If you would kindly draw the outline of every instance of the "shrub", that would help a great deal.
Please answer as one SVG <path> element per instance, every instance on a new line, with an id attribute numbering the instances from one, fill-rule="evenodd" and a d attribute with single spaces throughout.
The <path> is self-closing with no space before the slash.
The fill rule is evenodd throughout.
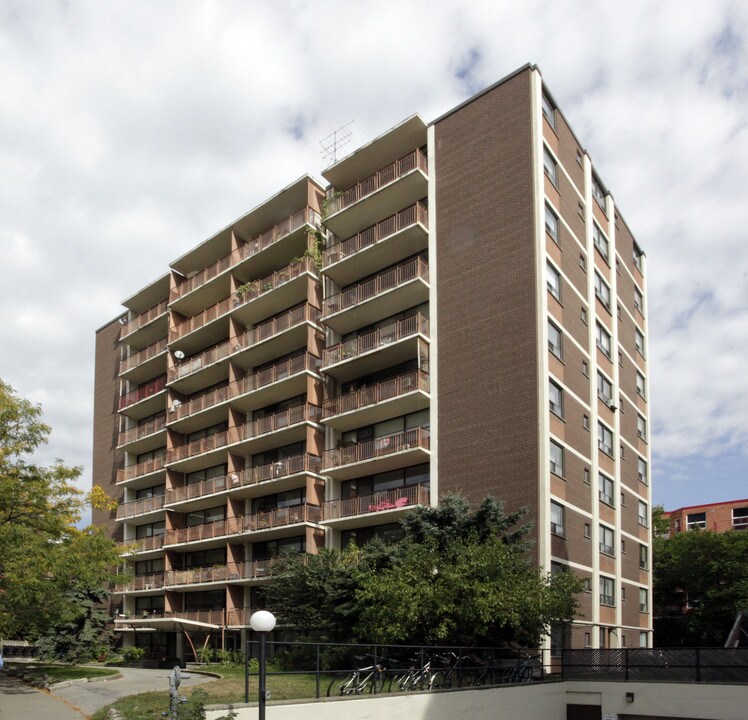
<path id="1" fill-rule="evenodd" d="M 145 649 L 133 646 L 129 646 L 123 650 L 123 656 L 126 663 L 133 664 L 141 661 L 145 653 Z"/>
<path id="2" fill-rule="evenodd" d="M 198 651 L 198 654 L 201 662 L 206 663 L 210 663 L 214 659 L 215 653 L 214 649 L 210 647 L 205 647 Z"/>

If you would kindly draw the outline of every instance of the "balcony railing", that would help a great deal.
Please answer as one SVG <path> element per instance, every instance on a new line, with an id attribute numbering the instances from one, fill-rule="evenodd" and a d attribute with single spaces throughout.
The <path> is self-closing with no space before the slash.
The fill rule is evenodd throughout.
<path id="1" fill-rule="evenodd" d="M 141 590 L 159 589 L 163 587 L 164 583 L 164 572 L 146 575 L 133 577 L 126 583 L 116 585 L 115 592 L 127 592 Z"/>
<path id="2" fill-rule="evenodd" d="M 325 451 L 323 458 L 323 468 L 334 468 L 362 461 L 369 460 L 414 448 L 429 449 L 430 435 L 429 428 L 419 427 L 413 429 L 373 439 L 352 446 Z"/>
<path id="3" fill-rule="evenodd" d="M 162 375 L 155 379 L 146 383 L 131 391 L 119 397 L 119 411 L 142 400 L 164 390 L 166 385 L 166 375 Z"/>
<path id="4" fill-rule="evenodd" d="M 330 213 L 334 214 L 395 181 L 417 168 L 428 175 L 427 157 L 422 150 L 417 149 L 355 185 L 331 200 L 330 205 Z"/>
<path id="5" fill-rule="evenodd" d="M 307 454 L 284 459 L 270 464 L 233 473 L 228 476 L 222 476 L 207 480 L 200 483 L 171 489 L 166 491 L 166 504 L 176 503 L 221 492 L 225 490 L 270 480 L 305 471 L 317 473 L 320 467 L 320 457 Z"/>
<path id="6" fill-rule="evenodd" d="M 160 534 L 136 539 L 132 539 L 122 542 L 116 543 L 119 550 L 124 553 L 136 551 L 142 552 L 156 550 L 162 548 L 164 543 L 164 534 Z"/>
<path id="7" fill-rule="evenodd" d="M 393 322 L 374 331 L 354 338 L 326 349 L 323 356 L 323 365 L 327 366 L 385 346 L 404 338 L 419 333 L 428 335 L 429 319 L 418 313 L 417 315 Z"/>
<path id="8" fill-rule="evenodd" d="M 247 423 L 238 429 L 238 440 L 247 440 L 257 436 L 272 432 L 303 422 L 318 422 L 321 415 L 321 407 L 310 404 L 302 404 Z"/>
<path id="9" fill-rule="evenodd" d="M 150 497 L 140 499 L 132 502 L 124 503 L 118 506 L 116 516 L 117 520 L 121 520 L 161 509 L 164 507 L 165 498 L 163 494 Z"/>
<path id="10" fill-rule="evenodd" d="M 152 473 L 162 469 L 165 465 L 166 459 L 163 455 L 143 462 L 121 468 L 117 470 L 117 474 L 116 483 L 124 482 L 134 478 Z"/>
<path id="11" fill-rule="evenodd" d="M 171 463 L 208 452 L 226 446 L 229 442 L 229 430 L 218 432 L 211 435 L 172 449 L 167 452 L 167 462 Z"/>
<path id="12" fill-rule="evenodd" d="M 141 364 L 165 351 L 167 347 L 167 339 L 164 338 L 135 353 L 121 359 L 119 369 L 119 375 Z"/>
<path id="13" fill-rule="evenodd" d="M 261 279 L 252 281 L 241 286 L 242 290 L 236 292 L 233 305 L 237 307 L 279 287 L 290 280 L 301 275 L 305 272 L 312 272 L 317 275 L 317 267 L 309 256 L 304 257 L 284 267 Z"/>
<path id="14" fill-rule="evenodd" d="M 417 485 L 355 498 L 331 500 L 324 503 L 323 520 L 331 520 L 355 516 L 362 514 L 402 508 L 417 505 L 429 505 L 429 485 Z"/>
<path id="15" fill-rule="evenodd" d="M 164 612 L 163 616 L 169 618 L 180 619 L 197 622 L 221 626 L 224 625 L 226 611 L 222 609 L 217 610 L 178 611 Z"/>
<path id="16" fill-rule="evenodd" d="M 418 390 L 429 393 L 429 375 L 420 370 L 416 370 L 376 384 L 370 387 L 364 387 L 350 393 L 328 400 L 323 403 L 322 417 L 325 418 L 352 411 L 406 394 Z"/>
<path id="17" fill-rule="evenodd" d="M 170 298 L 172 302 L 204 284 L 209 280 L 245 259 L 254 255 L 290 234 L 306 224 L 314 226 L 318 225 L 321 219 L 319 213 L 309 208 L 305 208 L 244 245 L 184 282 L 172 289 Z"/>
<path id="18" fill-rule="evenodd" d="M 297 506 L 276 509 L 271 511 L 263 512 L 245 516 L 246 531 L 254 531 L 279 527 L 306 522 L 319 523 L 322 518 L 322 509 L 319 505 L 302 504 Z"/>
<path id="19" fill-rule="evenodd" d="M 411 225 L 418 223 L 428 227 L 428 210 L 419 202 L 345 240 L 333 245 L 325 251 L 324 262 L 325 266 L 329 265 L 371 246 Z"/>
<path id="20" fill-rule="evenodd" d="M 162 416 L 123 431 L 119 433 L 117 444 L 120 446 L 152 435 L 165 429 L 166 418 Z"/>
<path id="21" fill-rule="evenodd" d="M 169 330 L 169 341 L 172 342 L 200 328 L 222 316 L 227 314 L 233 307 L 232 297 L 228 297 L 198 314 L 190 318 Z"/>
<path id="22" fill-rule="evenodd" d="M 164 545 L 169 545 L 179 543 L 192 542 L 237 534 L 243 532 L 244 528 L 243 517 L 237 517 L 218 521 L 210 523 L 206 523 L 184 528 L 168 530 L 166 531 Z"/>
<path id="23" fill-rule="evenodd" d="M 246 579 L 251 579 L 270 576 L 274 562 L 273 559 L 242 563 L 230 563 L 224 566 L 167 571 L 164 580 L 164 586 L 199 584 L 214 582 L 233 582 Z M 199 619 L 203 622 L 209 622 L 220 625 L 224 623 L 225 611 L 198 611 L 204 613 L 209 612 L 214 613 L 214 620 Z M 191 613 L 173 613 L 186 619 Z"/>
<path id="24" fill-rule="evenodd" d="M 133 318 L 123 325 L 121 333 L 121 339 L 151 322 L 166 313 L 167 309 L 167 301 L 165 300 L 147 310 Z"/>
<path id="25" fill-rule="evenodd" d="M 418 277 L 428 282 L 429 276 L 427 263 L 420 258 L 415 258 L 371 279 L 337 294 L 331 296 L 324 301 L 323 315 L 329 315 L 346 309 L 363 302 L 377 295 L 413 280 Z"/>
<path id="26" fill-rule="evenodd" d="M 168 382 L 173 382 L 176 380 L 186 377 L 200 370 L 228 357 L 234 352 L 243 349 L 244 343 L 242 338 L 234 338 L 236 339 L 226 341 L 212 348 L 184 361 L 168 370 Z"/>

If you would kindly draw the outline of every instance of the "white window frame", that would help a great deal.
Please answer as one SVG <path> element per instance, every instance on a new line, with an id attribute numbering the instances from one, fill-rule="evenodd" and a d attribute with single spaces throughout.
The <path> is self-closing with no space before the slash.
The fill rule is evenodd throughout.
<path id="1" fill-rule="evenodd" d="M 549 464 L 551 473 L 559 476 L 560 477 L 564 477 L 565 467 L 565 454 L 563 446 L 552 440 L 550 441 Z M 554 456 L 554 450 L 558 450 L 558 461 Z"/>
<path id="2" fill-rule="evenodd" d="M 552 208 L 546 202 L 545 207 L 545 228 L 546 232 L 556 244 L 559 244 L 559 223 L 558 216 Z"/>
<path id="3" fill-rule="evenodd" d="M 614 480 L 603 473 L 599 471 L 598 476 L 598 489 L 600 501 L 612 507 L 615 507 L 615 484 Z"/>
<path id="4" fill-rule="evenodd" d="M 613 386 L 611 381 L 602 373 L 598 370 L 597 377 L 597 394 L 598 398 L 608 405 L 613 401 Z M 604 391 L 608 389 L 608 394 Z"/>
<path id="5" fill-rule="evenodd" d="M 644 347 L 645 339 L 643 333 L 637 328 L 635 331 L 635 347 L 637 352 L 644 358 L 645 356 L 645 351 Z"/>
<path id="6" fill-rule="evenodd" d="M 648 527 L 648 507 L 646 502 L 640 500 L 638 503 L 638 524 L 643 527 Z"/>
<path id="7" fill-rule="evenodd" d="M 607 237 L 599 226 L 593 222 L 592 237 L 593 235 L 593 244 L 605 261 L 609 264 L 610 248 L 610 244 Z"/>
<path id="8" fill-rule="evenodd" d="M 547 271 L 548 275 L 547 282 L 547 287 L 550 294 L 560 302 L 561 300 L 561 277 L 560 273 L 552 263 L 548 260 L 547 265 Z"/>
<path id="9" fill-rule="evenodd" d="M 550 320 L 548 320 L 548 347 L 550 352 L 559 359 L 562 359 L 563 353 L 563 334 L 560 328 L 559 328 Z M 551 335 L 555 332 L 558 336 L 558 344 L 552 343 Z"/>
<path id="10" fill-rule="evenodd" d="M 607 358 L 611 360 L 611 346 L 612 340 L 610 335 L 606 329 L 598 322 L 596 325 L 596 345 Z"/>
<path id="11" fill-rule="evenodd" d="M 597 202 L 603 211 L 605 211 L 605 198 L 606 194 L 602 184 L 597 177 L 593 173 L 591 184 L 591 192 L 592 196 Z"/>
<path id="12" fill-rule="evenodd" d="M 639 546 L 639 569 L 649 571 L 649 549 L 647 545 L 640 543 Z"/>
<path id="13" fill-rule="evenodd" d="M 691 513 L 686 515 L 686 519 L 687 523 L 686 528 L 687 530 L 700 529 L 706 529 L 707 523 L 706 515 L 706 511 L 699 513 Z M 697 517 L 698 515 L 699 519 L 690 520 L 693 517 Z M 703 519 L 700 518 L 703 514 Z"/>
<path id="14" fill-rule="evenodd" d="M 637 435 L 641 440 L 646 441 L 646 419 L 641 415 L 637 414 Z"/>
<path id="15" fill-rule="evenodd" d="M 748 529 L 748 508 L 744 507 L 732 509 L 732 529 Z M 737 515 L 736 512 L 742 513 Z"/>
<path id="16" fill-rule="evenodd" d="M 634 306 L 642 315 L 644 310 L 644 301 L 643 294 L 635 285 L 634 290 Z"/>
<path id="17" fill-rule="evenodd" d="M 639 613 L 649 613 L 648 591 L 644 588 L 639 588 Z"/>
<path id="18" fill-rule="evenodd" d="M 615 533 L 613 529 L 606 526 L 607 525 L 599 524 L 599 549 L 601 553 L 615 558 Z"/>
<path id="19" fill-rule="evenodd" d="M 636 388 L 637 394 L 641 397 L 646 400 L 646 379 L 643 374 L 637 371 L 636 376 Z"/>
<path id="20" fill-rule="evenodd" d="M 596 296 L 607 310 L 610 311 L 611 293 L 609 286 L 597 270 L 596 269 L 594 277 L 594 288 Z"/>
<path id="21" fill-rule="evenodd" d="M 546 146 L 543 150 L 543 160 L 544 172 L 554 186 L 557 187 L 557 178 L 558 174 L 556 161 Z"/>
<path id="22" fill-rule="evenodd" d="M 614 436 L 613 431 L 600 421 L 598 421 L 598 449 L 600 450 L 612 458 L 614 455 Z"/>
<path id="23" fill-rule="evenodd" d="M 565 528 L 565 507 L 559 503 L 551 500 L 550 525 L 550 529 L 551 533 L 560 537 L 566 537 Z"/>
<path id="24" fill-rule="evenodd" d="M 556 107 L 544 91 L 542 94 L 542 114 L 555 132 L 556 129 Z"/>
<path id="25" fill-rule="evenodd" d="M 602 576 L 600 576 L 600 604 L 607 606 L 614 607 L 616 606 L 615 583 L 615 579 Z"/>
<path id="26" fill-rule="evenodd" d="M 648 465 L 646 460 L 638 456 L 637 467 L 638 478 L 644 485 L 648 485 Z"/>
<path id="27" fill-rule="evenodd" d="M 557 383 L 552 380 L 549 380 L 549 406 L 551 412 L 561 418 L 563 418 L 564 408 L 564 391 Z M 554 399 L 553 394 L 557 392 L 557 403 Z"/>

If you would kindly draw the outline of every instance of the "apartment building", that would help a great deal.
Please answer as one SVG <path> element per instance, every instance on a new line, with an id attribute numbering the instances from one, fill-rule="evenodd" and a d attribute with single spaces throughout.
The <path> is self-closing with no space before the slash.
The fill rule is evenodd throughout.
<path id="1" fill-rule="evenodd" d="M 737 500 L 689 506 L 665 512 L 664 516 L 669 522 L 669 536 L 688 530 L 697 529 L 708 530 L 716 532 L 726 532 L 730 530 L 748 530 L 748 499 Z"/>
<path id="2" fill-rule="evenodd" d="M 286 548 L 308 553 L 380 536 L 397 539 L 400 520 L 409 509 L 458 491 L 475 503 L 490 494 L 504 500 L 509 510 L 528 506 L 538 564 L 551 573 L 568 567 L 585 579 L 580 613 L 570 629 L 553 628 L 551 646 L 621 647 L 650 644 L 650 493 L 645 258 L 581 143 L 571 130 L 536 67 L 529 64 L 430 123 L 414 115 L 323 171 L 324 184 L 304 176 L 172 263 L 165 273 L 123 302 L 127 313 L 97 331 L 93 481 L 121 500 L 116 513 L 95 515 L 126 548 L 135 575 L 114 595 L 118 629 L 131 641 L 168 656 L 191 654 L 208 632 L 231 648 L 245 636 L 249 614 L 263 604 L 263 587 L 272 580 L 273 558 Z"/>

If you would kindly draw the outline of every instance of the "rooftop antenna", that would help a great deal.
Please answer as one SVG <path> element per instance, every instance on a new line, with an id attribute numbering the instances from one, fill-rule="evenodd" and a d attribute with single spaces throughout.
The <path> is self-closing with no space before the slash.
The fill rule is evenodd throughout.
<path id="1" fill-rule="evenodd" d="M 347 123 L 340 126 L 329 135 L 319 141 L 322 158 L 329 161 L 329 165 L 334 164 L 337 160 L 338 150 L 346 145 L 351 141 L 353 131 L 349 128 L 354 124 L 355 120 L 351 120 Z"/>

